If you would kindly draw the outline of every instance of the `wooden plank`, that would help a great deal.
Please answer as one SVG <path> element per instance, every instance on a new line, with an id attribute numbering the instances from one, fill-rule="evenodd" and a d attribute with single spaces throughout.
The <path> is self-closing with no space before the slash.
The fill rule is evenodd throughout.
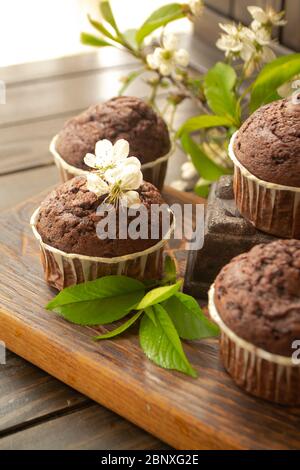
<path id="1" fill-rule="evenodd" d="M 300 16 L 300 2 L 290 1 L 285 1 L 286 17 L 288 24 L 284 27 L 282 36 L 283 44 L 288 47 L 298 52 L 300 51 L 300 30 L 299 26 Z"/>
<path id="2" fill-rule="evenodd" d="M 54 118 L 45 119 L 19 125 L 7 127 L 0 129 L 0 176 L 26 169 L 31 169 L 38 166 L 48 165 L 53 162 L 53 158 L 49 151 L 49 144 L 54 135 L 58 133 L 65 121 L 75 114 L 75 112 L 70 112 Z M 176 115 L 175 126 L 177 128 L 189 117 L 198 113 L 199 111 L 191 101 L 186 101 L 178 110 Z M 146 85 L 143 90 L 145 95 L 147 91 Z M 180 165 L 175 167 L 179 171 Z"/>
<path id="3" fill-rule="evenodd" d="M 47 187 L 58 183 L 58 174 L 54 165 L 50 166 L 29 171 L 21 172 L 6 176 L 0 176 L 0 210 L 7 210 L 25 199 L 34 195 L 38 192 L 39 193 Z"/>
<path id="4" fill-rule="evenodd" d="M 279 407 L 251 397 L 236 387 L 221 365 L 218 358 L 218 344 L 216 340 L 186 344 L 187 354 L 200 376 L 195 380 L 178 373 L 166 371 L 155 366 L 146 359 L 141 351 L 136 334 L 132 331 L 117 340 L 109 341 L 98 344 L 90 340 L 96 331 L 106 332 L 106 328 L 86 328 L 72 325 L 50 312 L 45 311 L 44 306 L 54 294 L 43 281 L 36 243 L 32 236 L 28 221 L 33 209 L 39 205 L 40 198 L 34 198 L 15 209 L 1 215 L 0 249 L 2 262 L 0 266 L 0 327 L 1 335 L 8 348 L 84 394 L 173 446 L 180 449 L 266 449 L 295 449 L 300 447 L 300 409 Z"/>
<path id="5" fill-rule="evenodd" d="M 125 450 L 159 450 L 169 448 L 164 444 L 150 435 L 142 431 L 131 423 L 121 419 L 116 415 L 109 411 L 101 407 L 94 405 L 79 411 L 47 421 L 35 426 L 0 439 L 0 450 L 74 450 Z"/>
<path id="6" fill-rule="evenodd" d="M 48 165 L 53 163 L 53 158 L 49 151 L 49 145 L 52 138 L 62 127 L 65 121 L 73 115 L 71 113 L 54 118 L 42 121 L 38 120 L 33 122 L 15 126 L 0 129 L 0 149 L 1 153 L 0 164 L 0 175 L 6 175 L 10 173 L 41 166 Z"/>
<path id="7" fill-rule="evenodd" d="M 230 16 L 231 10 L 231 0 L 205 0 L 205 4 L 209 7 L 210 7 L 223 14 L 226 16 Z"/>
<path id="8" fill-rule="evenodd" d="M 68 412 L 80 405 L 90 403 L 88 399 L 74 390 L 68 387 L 34 366 L 7 350 L 5 365 L 1 365 L 0 384 L 0 436 L 11 431 L 12 429 L 16 429 L 21 425 L 23 426 L 49 415 L 60 413 L 63 411 Z"/>
<path id="9" fill-rule="evenodd" d="M 1 79 L 6 82 L 7 87 L 15 86 L 23 82 L 30 81 L 30 82 L 45 79 L 71 74 L 86 73 L 92 71 L 113 67 L 118 67 L 135 63 L 135 59 L 125 52 L 112 48 L 105 48 L 101 49 L 96 49 L 93 51 L 55 59 L 14 65 L 1 68 Z"/>
<path id="10" fill-rule="evenodd" d="M 0 127 L 6 127 L 14 123 L 39 119 L 62 113 L 66 113 L 86 108 L 93 103 L 107 99 L 116 95 L 120 87 L 119 77 L 133 69 L 133 66 L 128 66 L 124 69 L 106 69 L 102 71 L 93 71 L 88 74 L 64 76 L 36 82 L 26 82 L 16 87 L 7 88 L 7 101 L 6 105 L 1 107 Z M 132 88 L 134 93 L 143 93 L 144 88 L 144 84 L 141 80 L 137 80 Z"/>

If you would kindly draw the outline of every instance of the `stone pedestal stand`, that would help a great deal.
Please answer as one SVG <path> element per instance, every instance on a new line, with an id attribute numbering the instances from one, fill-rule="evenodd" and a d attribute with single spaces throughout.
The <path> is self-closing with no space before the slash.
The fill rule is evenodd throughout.
<path id="1" fill-rule="evenodd" d="M 265 234 L 257 230 L 252 224 L 241 217 L 235 206 L 231 176 L 224 176 L 212 187 L 208 201 L 205 223 L 205 240 L 203 249 L 196 252 L 189 252 L 188 257 L 185 285 L 185 292 L 186 292 L 198 298 L 206 298 L 209 287 L 214 281 L 220 270 L 234 257 L 242 253 L 249 251 L 253 246 L 263 243 L 269 243 L 277 239 L 275 237 Z"/>

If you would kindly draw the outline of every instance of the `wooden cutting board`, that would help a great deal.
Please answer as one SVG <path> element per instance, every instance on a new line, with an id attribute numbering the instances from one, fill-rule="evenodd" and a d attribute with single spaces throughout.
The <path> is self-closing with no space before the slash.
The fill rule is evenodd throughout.
<path id="1" fill-rule="evenodd" d="M 29 224 L 30 215 L 46 194 L 27 201 L 13 210 L 2 214 L 0 220 L 0 340 L 4 341 L 9 349 L 86 395 L 178 449 L 300 449 L 300 409 L 276 406 L 249 396 L 236 387 L 218 360 L 218 340 L 213 340 L 186 344 L 187 355 L 199 374 L 198 379 L 189 378 L 179 373 L 166 371 L 157 367 L 147 360 L 140 349 L 136 329 L 115 340 L 96 343 L 91 340 L 97 331 L 105 332 L 105 328 L 91 328 L 72 325 L 43 308 L 55 293 L 44 283 L 37 243 L 33 238 Z M 169 201 L 190 202 L 189 198 L 173 191 L 167 194 Z"/>

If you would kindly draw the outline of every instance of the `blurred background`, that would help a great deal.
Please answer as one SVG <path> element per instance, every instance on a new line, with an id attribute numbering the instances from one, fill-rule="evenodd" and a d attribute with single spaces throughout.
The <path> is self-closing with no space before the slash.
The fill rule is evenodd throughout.
<path id="1" fill-rule="evenodd" d="M 87 20 L 87 13 L 96 18 L 100 16 L 99 7 L 99 0 L 1 0 L 0 29 L 0 43 L 6 46 L 1 48 L 0 61 L 0 67 L 22 63 L 55 58 L 80 53 L 86 53 L 92 50 L 79 43 L 80 31 L 93 31 Z M 124 30 L 140 25 L 150 13 L 160 6 L 166 4 L 166 0 L 112 0 L 111 4 L 117 20 L 122 26 Z M 187 20 L 183 20 L 173 26 L 178 31 L 191 31 L 191 25 Z"/>
<path id="2" fill-rule="evenodd" d="M 79 35 L 81 30 L 91 31 L 87 18 L 88 12 L 95 17 L 100 16 L 97 0 L 1 0 L 0 31 L 0 40 L 2 45 L 0 57 L 0 67 L 27 62 L 49 59 L 79 53 L 87 53 L 90 49 L 80 44 Z M 264 6 L 271 4 L 277 10 L 285 9 L 288 22 L 287 26 L 278 31 L 278 39 L 284 46 L 300 51 L 300 30 L 299 26 L 300 10 L 300 0 L 206 0 L 205 3 L 209 8 L 196 26 L 196 32 L 200 38 L 211 44 L 215 42 L 219 32 L 217 24 L 218 15 L 223 15 L 230 18 L 244 22 L 249 21 L 249 15 L 246 8 L 248 4 Z M 121 22 L 125 29 L 139 25 L 154 10 L 167 2 L 163 0 L 112 0 L 111 3 L 117 18 Z M 182 20 L 171 26 L 175 31 L 189 32 L 193 26 L 186 20 Z"/>

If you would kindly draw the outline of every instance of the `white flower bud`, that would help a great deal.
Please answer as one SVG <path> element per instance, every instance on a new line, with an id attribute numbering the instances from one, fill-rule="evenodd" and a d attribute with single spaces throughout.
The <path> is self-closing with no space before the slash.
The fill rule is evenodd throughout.
<path id="1" fill-rule="evenodd" d="M 167 76 L 171 75 L 174 69 L 174 68 L 171 62 L 170 62 L 165 61 L 160 64 L 159 70 L 162 76 Z"/>
<path id="2" fill-rule="evenodd" d="M 189 0 L 189 4 L 191 11 L 195 16 L 199 16 L 202 14 L 204 6 L 203 0 Z"/>
<path id="3" fill-rule="evenodd" d="M 248 6 L 248 10 L 251 15 L 255 21 L 262 24 L 267 22 L 268 21 L 268 17 L 266 13 L 261 7 L 255 6 Z"/>
<path id="4" fill-rule="evenodd" d="M 179 43 L 179 38 L 175 34 L 171 33 L 167 34 L 164 34 L 162 42 L 163 44 L 164 49 L 171 51 L 176 51 L 174 50 L 178 49 Z"/>
<path id="5" fill-rule="evenodd" d="M 199 177 L 199 175 L 197 171 L 192 162 L 187 162 L 183 164 L 181 168 L 181 176 L 184 181 L 189 181 Z"/>
<path id="6" fill-rule="evenodd" d="M 189 63 L 190 57 L 188 51 L 187 51 L 184 49 L 180 49 L 174 53 L 174 58 L 176 63 L 181 66 L 183 67 L 187 67 Z"/>

